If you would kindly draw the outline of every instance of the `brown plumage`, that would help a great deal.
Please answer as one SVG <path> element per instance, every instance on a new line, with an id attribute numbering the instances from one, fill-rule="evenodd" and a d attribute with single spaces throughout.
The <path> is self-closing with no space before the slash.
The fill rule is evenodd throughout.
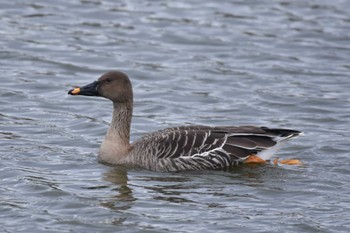
<path id="1" fill-rule="evenodd" d="M 69 91 L 68 94 L 77 95 L 101 96 L 111 100 L 114 106 L 113 115 L 111 125 L 103 142 L 100 149 L 99 156 L 100 161 L 112 164 L 126 164 L 143 167 L 151 170 L 162 171 L 170 171 L 216 169 L 230 166 L 242 162 L 251 155 L 256 155 L 264 160 L 268 160 L 285 141 L 300 134 L 300 131 L 285 129 L 272 129 L 264 127 L 246 126 L 220 126 L 214 127 L 197 125 L 168 128 L 148 134 L 131 144 L 129 143 L 130 133 L 130 128 L 133 105 L 132 85 L 128 77 L 124 73 L 117 71 L 112 71 L 103 75 L 96 81 L 81 88 L 77 88 Z"/>

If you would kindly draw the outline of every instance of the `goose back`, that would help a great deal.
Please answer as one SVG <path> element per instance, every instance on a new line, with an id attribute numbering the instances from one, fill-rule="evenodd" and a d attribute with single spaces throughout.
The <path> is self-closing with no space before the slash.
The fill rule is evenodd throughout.
<path id="1" fill-rule="evenodd" d="M 284 129 L 272 129 L 264 127 L 244 126 L 237 127 L 229 126 L 216 127 L 196 125 L 197 126 L 186 126 L 163 129 L 144 136 L 134 143 L 132 152 L 129 158 L 129 162 L 140 165 L 152 170 L 163 171 L 197 170 L 210 169 L 216 169 L 233 165 L 242 162 L 250 155 L 255 155 L 261 152 L 270 150 L 283 141 L 292 137 L 299 135 L 299 131 Z"/>

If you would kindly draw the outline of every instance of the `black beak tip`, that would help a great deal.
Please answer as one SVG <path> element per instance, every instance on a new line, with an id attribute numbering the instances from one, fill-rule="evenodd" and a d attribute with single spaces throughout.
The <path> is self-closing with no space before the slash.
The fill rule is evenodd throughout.
<path id="1" fill-rule="evenodd" d="M 74 88 L 76 89 L 72 89 L 68 91 L 68 94 L 71 95 L 77 95 L 81 92 L 80 88 Z"/>

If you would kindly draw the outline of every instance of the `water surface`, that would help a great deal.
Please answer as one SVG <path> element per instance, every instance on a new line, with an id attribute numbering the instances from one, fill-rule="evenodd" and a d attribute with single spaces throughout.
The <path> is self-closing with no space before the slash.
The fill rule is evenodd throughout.
<path id="1" fill-rule="evenodd" d="M 350 172 L 349 168 L 350 68 L 350 21 L 348 1 L 184 1 L 171 2 L 146 0 L 128 1 L 91 0 L 87 1 L 9 1 L 0 3 L 0 67 L 1 71 L 0 100 L 0 221 L 2 232 L 269 232 L 350 232 Z M 298 158 L 304 162 L 304 166 L 240 166 L 221 171 L 209 171 L 174 173 L 161 173 L 102 165 L 96 161 L 97 151 L 108 127 L 111 116 L 111 102 L 99 98 L 67 96 L 67 92 L 72 86 L 90 83 L 103 73 L 112 69 L 118 69 L 128 73 L 134 86 L 135 104 L 132 132 L 132 141 L 148 132 L 171 126 L 189 124 L 228 125 L 259 125 L 290 128 L 304 131 L 305 135 L 290 142 L 277 156 L 284 158 Z"/>

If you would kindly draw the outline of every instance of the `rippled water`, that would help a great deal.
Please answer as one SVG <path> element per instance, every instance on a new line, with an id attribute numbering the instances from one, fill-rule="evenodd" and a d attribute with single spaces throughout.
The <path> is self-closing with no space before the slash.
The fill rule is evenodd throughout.
<path id="1" fill-rule="evenodd" d="M 345 0 L 325 1 L 156 1 L 149 0 L 129 1 L 88 0 L 59 1 L 1 1 L 0 6 L 0 67 L 1 71 L 0 100 L 0 223 L 2 232 L 282 232 L 350 232 L 350 171 L 349 167 L 350 71 L 350 2 Z M 132 133 L 133 140 L 150 131 L 171 126 L 193 123 L 215 125 L 240 125 L 249 124 L 291 128 L 304 131 L 306 135 L 290 142 L 278 155 L 284 158 L 300 158 L 305 166 L 242 166 L 223 171 L 210 171 L 175 173 L 161 173 L 100 165 L 95 159 L 99 145 L 107 129 L 111 115 L 111 104 L 106 99 L 68 96 L 66 91 L 72 86 L 86 84 L 96 79 L 102 72 L 118 68 L 129 74 L 134 85 L 135 105 Z"/>

